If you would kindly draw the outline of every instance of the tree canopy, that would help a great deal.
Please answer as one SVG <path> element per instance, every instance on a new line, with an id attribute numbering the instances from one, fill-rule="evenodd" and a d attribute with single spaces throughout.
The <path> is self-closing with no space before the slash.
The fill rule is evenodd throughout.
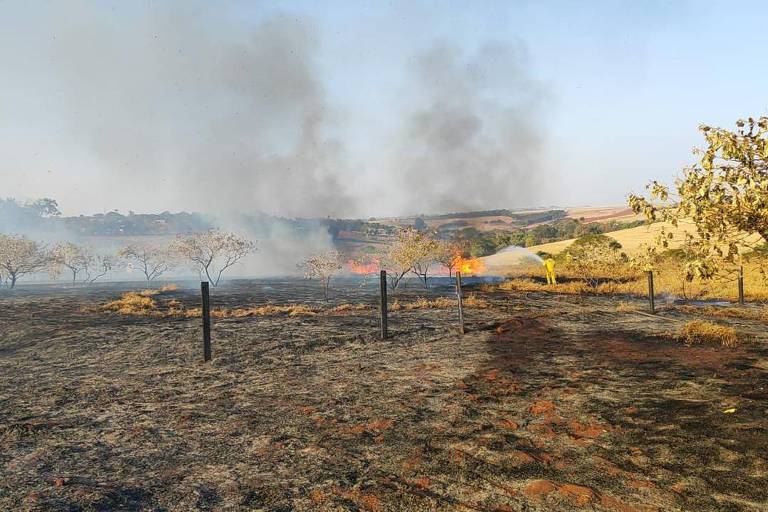
<path id="1" fill-rule="evenodd" d="M 697 163 L 685 168 L 674 184 L 674 192 L 667 186 L 656 181 L 648 185 L 649 198 L 632 194 L 628 203 L 635 212 L 644 214 L 649 221 L 666 221 L 676 227 L 684 219 L 691 219 L 695 232 L 685 232 L 681 241 L 693 256 L 691 264 L 693 276 L 706 278 L 714 276 L 726 263 L 737 263 L 757 235 L 768 242 L 768 116 L 737 121 L 734 131 L 703 125 L 699 127 L 707 146 L 693 150 L 699 158 Z M 665 248 L 679 235 L 663 229 L 658 243 Z"/>

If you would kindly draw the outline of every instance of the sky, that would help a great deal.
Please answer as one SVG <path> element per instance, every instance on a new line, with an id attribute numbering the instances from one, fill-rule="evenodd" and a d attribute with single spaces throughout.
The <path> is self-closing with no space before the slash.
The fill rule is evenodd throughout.
<path id="1" fill-rule="evenodd" d="M 378 216 L 464 210 L 548 206 L 618 205 L 652 179 L 672 180 L 682 167 L 693 162 L 692 148 L 703 142 L 697 128 L 702 123 L 730 127 L 740 117 L 768 115 L 768 68 L 762 65 L 768 42 L 768 4 L 760 2 L 658 1 L 210 2 L 0 1 L 0 196 L 28 199 L 53 196 L 67 215 L 112 211 L 257 211 L 286 216 Z"/>

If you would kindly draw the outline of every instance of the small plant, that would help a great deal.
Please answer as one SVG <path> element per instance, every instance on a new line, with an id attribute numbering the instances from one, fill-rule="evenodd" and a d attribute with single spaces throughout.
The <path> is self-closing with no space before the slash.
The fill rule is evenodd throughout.
<path id="1" fill-rule="evenodd" d="M 740 341 L 736 330 L 731 327 L 707 321 L 699 320 L 688 321 L 683 327 L 682 334 L 683 339 L 686 344 L 699 344 L 704 343 L 717 344 L 727 347 L 736 347 Z"/>

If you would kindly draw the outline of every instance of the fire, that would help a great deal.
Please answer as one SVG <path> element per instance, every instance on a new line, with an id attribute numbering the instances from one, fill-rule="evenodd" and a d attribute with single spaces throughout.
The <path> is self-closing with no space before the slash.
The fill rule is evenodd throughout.
<path id="1" fill-rule="evenodd" d="M 454 262 L 455 270 L 464 275 L 474 275 L 482 273 L 485 268 L 483 261 L 478 258 L 464 258 L 458 255 Z"/>
<path id="2" fill-rule="evenodd" d="M 346 264 L 349 271 L 355 274 L 371 274 L 379 272 L 380 268 L 380 264 L 379 259 L 374 257 L 368 262 L 361 261 L 352 259 L 348 260 Z"/>

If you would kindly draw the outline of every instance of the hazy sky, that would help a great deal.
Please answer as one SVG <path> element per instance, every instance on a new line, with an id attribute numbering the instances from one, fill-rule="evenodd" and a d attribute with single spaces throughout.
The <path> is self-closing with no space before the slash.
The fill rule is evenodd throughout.
<path id="1" fill-rule="evenodd" d="M 690 148 L 700 143 L 698 123 L 731 126 L 737 117 L 768 115 L 768 70 L 766 66 L 768 4 L 763 2 L 649 1 L 351 2 L 48 2 L 0 0 L 0 196 L 56 198 L 66 214 L 121 211 L 254 209 L 284 215 L 380 215 L 457 209 L 622 203 L 629 190 L 639 191 L 652 178 L 669 179 L 692 158 Z"/>

